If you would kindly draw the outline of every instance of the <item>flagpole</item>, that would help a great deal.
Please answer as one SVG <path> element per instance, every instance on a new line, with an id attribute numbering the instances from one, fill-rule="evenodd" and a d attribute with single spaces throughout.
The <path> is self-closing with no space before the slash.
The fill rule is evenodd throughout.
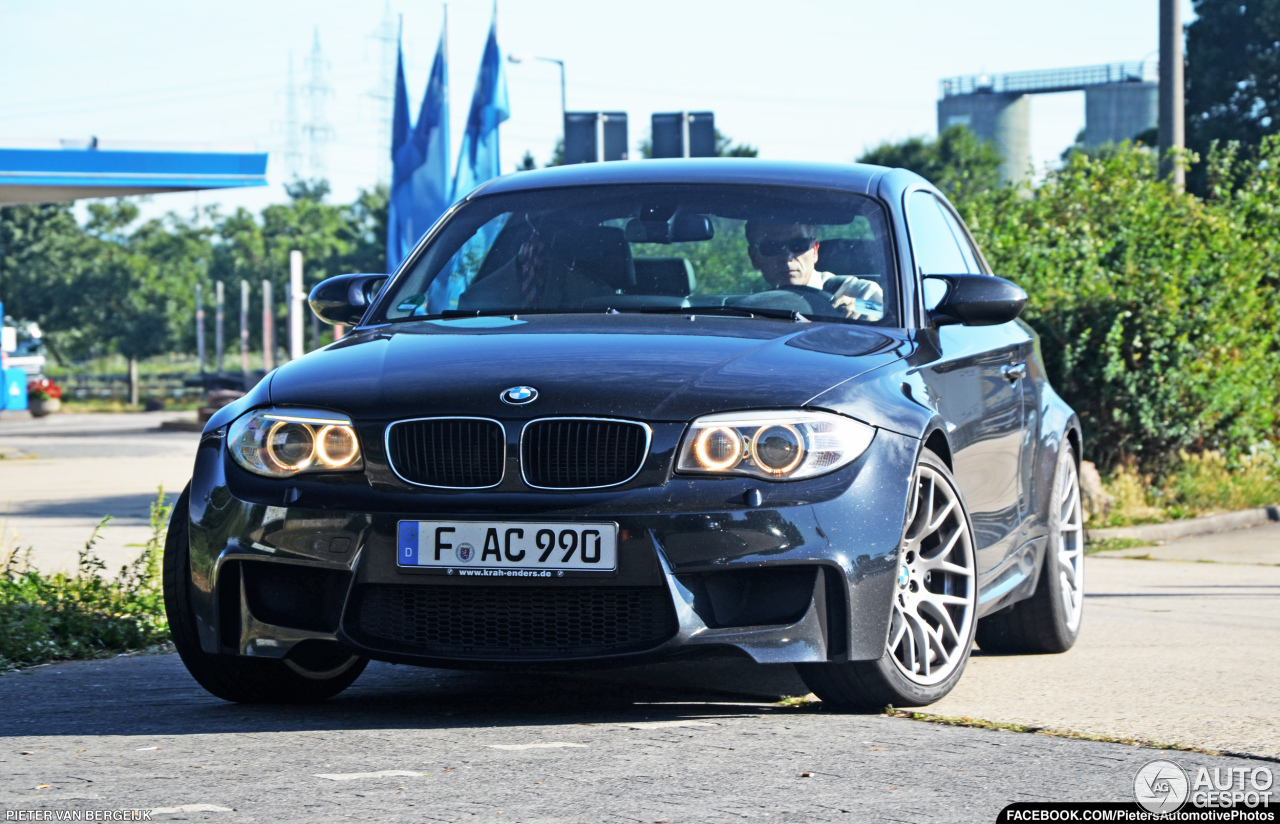
<path id="1" fill-rule="evenodd" d="M 452 139 L 449 133 L 452 128 L 452 118 L 448 116 L 451 104 L 450 85 L 451 81 L 448 71 L 448 2 L 442 3 L 443 17 L 440 48 L 443 52 L 445 71 L 445 81 L 443 91 L 443 108 L 446 113 L 446 122 L 443 127 L 445 134 L 447 155 L 445 159 L 446 173 L 448 179 L 448 169 L 454 168 L 454 161 L 452 155 Z M 451 180 L 446 179 L 447 189 L 445 196 L 447 203 L 451 194 L 452 186 Z"/>

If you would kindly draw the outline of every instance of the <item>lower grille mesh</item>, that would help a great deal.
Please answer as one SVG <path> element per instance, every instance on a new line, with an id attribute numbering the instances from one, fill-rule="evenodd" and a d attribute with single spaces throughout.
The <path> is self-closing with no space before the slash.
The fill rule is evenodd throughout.
<path id="1" fill-rule="evenodd" d="M 414 586 L 377 585 L 364 587 L 358 612 L 359 632 L 375 644 L 387 642 L 404 651 L 424 655 L 478 659 L 544 659 L 581 657 L 639 651 L 655 647 L 675 635 L 677 624 L 667 591 L 661 587 L 552 587 Z"/>

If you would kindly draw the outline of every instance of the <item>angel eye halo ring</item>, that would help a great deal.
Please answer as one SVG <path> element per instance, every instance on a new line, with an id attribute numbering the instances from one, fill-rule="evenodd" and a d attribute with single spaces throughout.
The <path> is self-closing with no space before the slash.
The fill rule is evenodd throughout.
<path id="1" fill-rule="evenodd" d="M 681 473 L 749 476 L 774 481 L 798 480 L 826 474 L 847 465 L 865 452 L 874 438 L 875 429 L 865 423 L 830 412 L 799 409 L 720 413 L 701 417 L 693 422 L 682 443 L 676 469 Z"/>
<path id="2" fill-rule="evenodd" d="M 363 460 L 356 432 L 348 416 L 329 411 L 309 409 L 268 408 L 250 411 L 234 421 L 229 427 L 227 441 L 232 458 L 240 466 L 256 474 L 277 478 L 291 477 L 306 472 L 312 473 L 356 470 L 363 469 Z"/>
<path id="3" fill-rule="evenodd" d="M 743 447 L 741 436 L 734 430 L 726 427 L 713 426 L 704 429 L 698 434 L 694 442 L 693 450 L 699 464 L 709 470 L 713 471 L 730 469 L 742 459 Z"/>

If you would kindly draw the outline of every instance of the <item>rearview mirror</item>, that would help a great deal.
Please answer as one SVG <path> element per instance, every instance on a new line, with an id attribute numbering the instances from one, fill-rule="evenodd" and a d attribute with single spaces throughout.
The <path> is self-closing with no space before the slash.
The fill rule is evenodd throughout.
<path id="1" fill-rule="evenodd" d="M 389 278 L 386 274 L 355 273 L 335 276 L 323 281 L 312 289 L 308 299 L 312 311 L 324 322 L 335 325 L 356 326 Z"/>
<path id="2" fill-rule="evenodd" d="M 714 236 L 714 228 L 708 216 L 700 214 L 681 213 L 675 215 L 669 221 L 634 218 L 628 221 L 623 229 L 626 241 L 634 243 L 653 243 L 666 244 L 684 242 L 697 242 L 709 240 Z"/>
<path id="3" fill-rule="evenodd" d="M 1022 288 L 1003 278 L 979 274 L 955 274 L 951 275 L 931 275 L 924 278 L 924 292 L 930 317 L 936 325 L 959 324 L 970 326 L 996 325 L 1015 320 L 1026 305 L 1028 296 Z M 944 288 L 946 293 L 938 295 Z"/>

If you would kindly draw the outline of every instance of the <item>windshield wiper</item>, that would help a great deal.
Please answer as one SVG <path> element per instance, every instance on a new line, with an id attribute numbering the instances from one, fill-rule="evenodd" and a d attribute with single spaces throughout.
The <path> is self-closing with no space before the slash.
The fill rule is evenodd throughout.
<path id="1" fill-rule="evenodd" d="M 484 310 L 476 309 L 470 310 L 448 309 L 442 310 L 438 315 L 430 316 L 421 316 L 424 320 L 433 318 L 442 319 L 475 317 L 508 316 L 516 314 L 516 311 L 509 308 L 503 309 L 492 309 Z"/>
<path id="2" fill-rule="evenodd" d="M 629 311 L 658 314 L 713 315 L 748 317 L 760 316 L 770 318 L 790 320 L 798 322 L 810 322 L 809 318 L 798 312 L 790 310 L 756 307 L 742 307 L 727 305 L 695 306 L 694 307 L 654 306 L 627 307 L 616 311 Z"/>

